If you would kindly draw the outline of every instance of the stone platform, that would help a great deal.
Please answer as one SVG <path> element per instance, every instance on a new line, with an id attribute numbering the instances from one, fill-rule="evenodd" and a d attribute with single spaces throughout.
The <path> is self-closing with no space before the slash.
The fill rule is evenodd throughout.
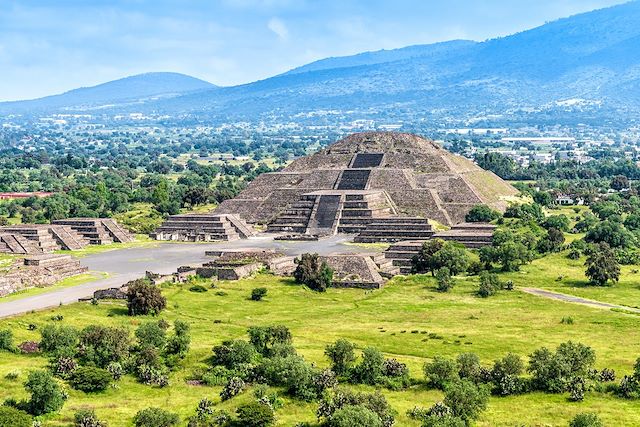
<path id="1" fill-rule="evenodd" d="M 89 241 L 80 234 L 67 225 L 53 224 L 23 224 L 19 225 L 0 227 L 0 234 L 13 236 L 13 238 L 9 237 L 0 237 L 0 240 L 4 243 L 6 247 L 1 247 L 0 250 L 11 253 L 22 254 L 26 254 L 49 253 L 58 250 L 78 250 L 83 248 L 89 244 Z"/>
<path id="2" fill-rule="evenodd" d="M 254 235 L 255 233 L 252 228 L 236 215 L 220 214 L 182 214 L 168 217 L 162 225 L 151 234 L 151 237 L 157 240 L 166 240 L 195 242 L 218 241 L 231 241 L 241 239 L 245 239 Z"/>
<path id="3" fill-rule="evenodd" d="M 115 242 L 120 243 L 126 243 L 134 241 L 134 237 L 114 220 L 110 218 L 68 218 L 70 219 L 53 220 L 52 224 L 68 226 L 77 233 L 84 237 L 91 244 L 97 245 L 108 244 Z"/>

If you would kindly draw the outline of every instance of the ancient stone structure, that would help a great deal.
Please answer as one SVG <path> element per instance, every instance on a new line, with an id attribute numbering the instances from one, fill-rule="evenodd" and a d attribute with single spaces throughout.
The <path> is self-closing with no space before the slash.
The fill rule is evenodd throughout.
<path id="1" fill-rule="evenodd" d="M 375 263 L 370 255 L 362 254 L 339 254 L 335 255 L 321 256 L 320 259 L 325 262 L 334 271 L 332 287 L 356 288 L 365 289 L 378 289 L 382 287 L 385 281 L 378 271 L 379 267 Z"/>
<path id="2" fill-rule="evenodd" d="M 240 218 L 236 215 L 226 214 L 184 214 L 170 216 L 162 225 L 150 235 L 157 240 L 192 241 L 190 242 L 205 241 L 230 241 L 242 238 L 247 238 L 254 235 L 253 229 Z"/>
<path id="3" fill-rule="evenodd" d="M 515 195 L 518 191 L 491 172 L 483 170 L 465 158 L 449 153 L 433 142 L 414 135 L 389 132 L 371 132 L 351 135 L 310 156 L 298 159 L 281 171 L 259 175 L 237 198 L 223 202 L 215 212 L 219 214 L 237 214 L 250 222 L 268 224 L 268 231 L 282 233 L 303 233 L 311 235 L 323 235 L 337 233 L 363 233 L 361 241 L 379 241 L 372 238 L 379 235 L 383 241 L 395 241 L 400 238 L 428 238 L 432 230 L 423 220 L 430 219 L 449 226 L 462 222 L 466 213 L 476 204 L 485 204 L 497 209 L 504 209 L 506 205 L 505 197 Z M 406 236 L 387 232 L 410 226 L 417 234 Z M 402 217 L 405 223 L 395 223 L 388 218 Z"/>
<path id="4" fill-rule="evenodd" d="M 100 245 L 103 244 L 109 244 L 114 242 L 121 243 L 133 242 L 134 238 L 114 220 L 109 218 L 68 218 L 70 219 L 55 220 L 51 222 L 54 224 L 68 226 L 81 235 L 92 244 Z"/>
<path id="5" fill-rule="evenodd" d="M 0 297 L 22 289 L 33 287 L 49 286 L 65 278 L 86 272 L 89 269 L 80 265 L 80 262 L 68 255 L 41 254 L 26 257 L 17 261 L 9 269 L 7 273 L 0 276 Z"/>
<path id="6" fill-rule="evenodd" d="M 67 225 L 49 224 L 22 224 L 20 225 L 0 227 L 0 251 L 17 254 L 29 254 L 48 253 L 58 250 L 78 250 L 83 248 L 90 243 L 80 234 Z"/>

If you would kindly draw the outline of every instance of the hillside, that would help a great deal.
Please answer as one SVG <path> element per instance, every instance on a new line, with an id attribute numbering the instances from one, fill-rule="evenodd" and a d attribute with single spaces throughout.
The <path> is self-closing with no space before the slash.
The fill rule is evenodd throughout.
<path id="1" fill-rule="evenodd" d="M 207 82 L 184 74 L 167 72 L 153 72 L 131 76 L 94 86 L 75 89 L 62 94 L 26 101 L 0 103 L 0 111 L 13 109 L 24 110 L 72 109 L 77 110 L 102 107 L 106 104 L 114 104 L 118 106 L 122 104 L 138 103 L 164 97 L 170 97 L 201 90 L 215 88 L 216 86 Z"/>
<path id="2" fill-rule="evenodd" d="M 495 121 L 526 120 L 534 116 L 549 120 L 589 120 L 594 121 L 625 120 L 640 110 L 640 27 L 640 1 L 625 4 L 565 18 L 509 36 L 477 43 L 463 40 L 364 53 L 352 56 L 320 60 L 268 79 L 234 87 L 216 88 L 199 81 L 185 89 L 177 86 L 174 92 L 190 92 L 167 98 L 149 100 L 127 107 L 138 112 L 148 110 L 174 114 L 186 112 L 226 118 L 254 120 L 267 115 L 289 116 L 324 109 L 347 111 L 355 118 L 388 119 L 410 121 L 423 116 L 466 118 L 493 116 Z M 41 109 L 64 108 L 78 110 L 114 97 L 108 89 L 118 82 L 106 83 L 104 92 L 96 87 L 25 103 L 0 104 L 0 112 L 9 112 L 13 109 Z M 143 96 L 158 95 L 152 91 L 143 91 Z M 579 100 L 569 105 L 558 101 Z M 163 95 L 170 89 L 161 85 Z"/>

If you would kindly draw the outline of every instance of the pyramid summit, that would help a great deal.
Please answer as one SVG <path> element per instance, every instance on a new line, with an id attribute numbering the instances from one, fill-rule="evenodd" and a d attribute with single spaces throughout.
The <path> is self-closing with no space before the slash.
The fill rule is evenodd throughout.
<path id="1" fill-rule="evenodd" d="M 336 232 L 357 232 L 376 219 L 403 218 L 407 217 L 428 219 L 450 226 L 463 222 L 466 214 L 474 205 L 484 204 L 503 211 L 506 206 L 505 197 L 517 195 L 517 190 L 491 172 L 482 169 L 467 159 L 449 152 L 432 141 L 413 134 L 390 132 L 369 132 L 350 135 L 314 154 L 295 160 L 280 172 L 261 174 L 235 198 L 224 202 L 215 210 L 216 214 L 237 214 L 249 222 L 267 224 L 269 231 L 282 232 L 329 234 Z"/>

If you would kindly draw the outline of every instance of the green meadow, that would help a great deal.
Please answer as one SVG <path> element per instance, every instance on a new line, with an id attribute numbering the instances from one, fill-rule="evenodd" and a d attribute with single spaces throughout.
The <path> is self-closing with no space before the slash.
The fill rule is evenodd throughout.
<path id="1" fill-rule="evenodd" d="M 521 272 L 503 276 L 514 280 L 517 290 L 500 292 L 487 300 L 476 297 L 477 277 L 459 277 L 452 293 L 436 293 L 434 279 L 426 275 L 393 278 L 382 290 L 329 289 L 326 293 L 317 293 L 295 284 L 292 280 L 265 274 L 235 282 L 216 282 L 216 288 L 203 293 L 190 292 L 189 285 L 166 285 L 162 291 L 168 299 L 168 308 L 157 317 L 170 321 L 181 319 L 191 324 L 192 345 L 188 356 L 171 375 L 169 387 L 159 388 L 138 384 L 132 376 L 126 376 L 105 392 L 89 394 L 69 389 L 69 398 L 62 410 L 44 417 L 44 426 L 67 426 L 72 422 L 73 412 L 82 407 L 91 407 L 111 426 L 129 426 L 136 411 L 152 405 L 177 412 L 185 423 L 203 397 L 212 398 L 218 408 L 231 410 L 252 398 L 251 389 L 222 404 L 219 395 L 221 388 L 187 384 L 187 380 L 196 368 L 206 366 L 212 347 L 227 339 L 245 338 L 248 326 L 283 324 L 291 329 L 296 349 L 308 360 L 322 367 L 330 365 L 323 353 L 325 346 L 339 338 L 347 338 L 359 347 L 373 346 L 407 364 L 416 383 L 404 391 L 381 390 L 397 412 L 396 426 L 418 426 L 416 422 L 407 418 L 406 411 L 416 405 L 429 406 L 442 398 L 441 392 L 429 389 L 423 382 L 422 365 L 436 355 L 454 357 L 463 352 L 477 353 L 487 367 L 510 351 L 524 357 L 543 345 L 552 348 L 570 339 L 591 346 L 597 353 L 596 368 L 615 368 L 619 378 L 632 370 L 633 363 L 640 355 L 640 316 L 544 299 L 518 291 L 516 286 L 538 286 L 565 292 L 585 292 L 584 296 L 620 303 L 630 302 L 638 291 L 633 275 L 626 270 L 620 283 L 605 290 L 576 286 L 583 279 L 580 261 L 565 260 L 561 255 L 554 255 L 525 266 Z M 626 400 L 592 390 L 581 403 L 569 402 L 567 394 L 531 393 L 503 398 L 492 397 L 477 426 L 566 426 L 577 412 L 596 412 L 609 426 L 640 425 L 640 401 Z M 0 329 L 11 328 L 16 344 L 26 340 L 40 340 L 38 330 L 29 330 L 29 325 L 44 326 L 56 315 L 63 315 L 62 323 L 82 327 L 92 324 L 125 326 L 133 331 L 138 324 L 151 318 L 127 316 L 125 302 L 101 301 L 98 305 L 79 303 L 0 321 Z M 30 369 L 47 366 L 46 357 L 2 352 L 0 356 L 0 399 L 27 397 L 22 385 Z M 317 404 L 284 398 L 285 405 L 277 411 L 278 425 L 292 426 L 301 421 L 314 422 Z M 268 287 L 268 295 L 260 302 L 248 300 L 254 287 Z M 20 371 L 17 380 L 6 379 L 6 373 Z M 566 316 L 574 319 L 572 324 L 560 323 Z M 353 386 L 362 390 L 373 390 L 369 387 Z M 566 277 L 556 282 L 559 273 Z"/>

